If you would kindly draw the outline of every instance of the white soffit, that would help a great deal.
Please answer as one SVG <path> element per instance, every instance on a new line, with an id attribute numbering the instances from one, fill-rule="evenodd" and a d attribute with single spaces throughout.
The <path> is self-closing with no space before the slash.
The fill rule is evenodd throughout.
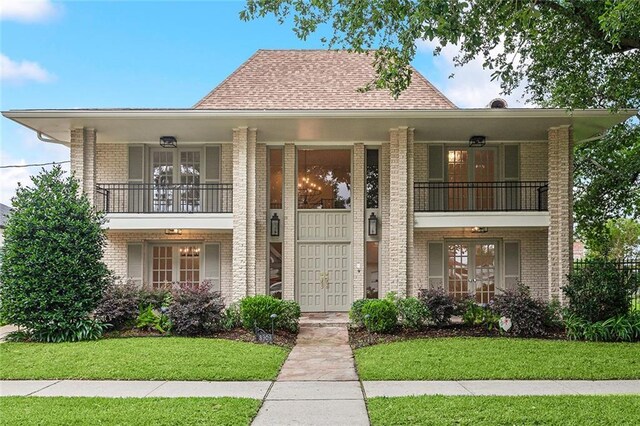
<path id="1" fill-rule="evenodd" d="M 231 142 L 232 128 L 249 127 L 258 129 L 258 140 L 262 142 L 305 141 L 311 142 L 336 141 L 385 141 L 389 139 L 389 129 L 404 126 L 414 128 L 416 133 L 415 139 L 422 141 L 463 141 L 474 135 L 485 135 L 488 141 L 546 140 L 549 127 L 572 125 L 574 129 L 574 139 L 578 141 L 601 133 L 608 128 L 634 115 L 637 111 L 622 111 L 615 114 L 605 110 L 583 110 L 569 111 L 553 109 L 470 109 L 411 111 L 229 111 L 184 109 L 180 110 L 15 110 L 2 112 L 4 116 L 49 137 L 65 141 L 69 141 L 69 128 L 96 128 L 99 143 L 155 143 L 163 135 L 174 135 L 180 142 Z"/>

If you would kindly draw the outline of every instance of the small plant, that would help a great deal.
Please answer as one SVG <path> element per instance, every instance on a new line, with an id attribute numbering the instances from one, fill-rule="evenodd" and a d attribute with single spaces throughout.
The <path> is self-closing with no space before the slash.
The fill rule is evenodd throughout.
<path id="1" fill-rule="evenodd" d="M 242 326 L 240 310 L 240 306 L 238 302 L 232 303 L 223 311 L 220 322 L 222 329 L 228 331 Z"/>
<path id="2" fill-rule="evenodd" d="M 594 322 L 590 322 L 571 314 L 567 315 L 564 320 L 568 339 L 575 340 L 604 341 L 614 341 L 627 342 L 640 341 L 640 315 L 634 312 L 623 316 L 613 317 L 603 321 Z"/>
<path id="3" fill-rule="evenodd" d="M 134 325 L 139 310 L 140 300 L 140 292 L 134 283 L 130 282 L 119 284 L 112 282 L 106 289 L 103 295 L 102 299 L 95 312 L 95 317 L 101 321 L 108 324 L 110 329 L 121 330 L 127 327 Z"/>
<path id="4" fill-rule="evenodd" d="M 489 308 L 499 317 L 503 316 L 510 319 L 512 326 L 508 333 L 518 336 L 540 336 L 546 334 L 545 325 L 545 319 L 547 315 L 547 304 L 531 297 L 528 287 L 519 282 L 516 289 L 503 291 L 503 294 L 496 295 Z"/>
<path id="5" fill-rule="evenodd" d="M 394 330 L 397 325 L 398 319 L 398 309 L 394 303 L 387 299 L 368 299 L 362 308 L 362 312 L 364 319 L 364 324 L 368 331 L 376 333 L 388 333 Z"/>
<path id="6" fill-rule="evenodd" d="M 222 311 L 224 306 L 220 293 L 211 291 L 211 286 L 208 282 L 204 282 L 196 286 L 183 286 L 174 291 L 171 303 L 167 311 L 167 315 L 171 322 L 172 328 L 172 332 L 178 335 L 193 336 L 210 334 L 218 330 L 221 326 Z"/>
<path id="7" fill-rule="evenodd" d="M 562 288 L 569 301 L 568 310 L 573 315 L 593 323 L 603 321 L 614 317 L 627 315 L 631 308 L 633 293 L 639 288 L 636 276 L 628 270 L 619 269 L 615 263 L 605 260 L 591 260 L 575 270 L 569 277 L 569 284 Z"/>
<path id="8" fill-rule="evenodd" d="M 430 316 L 429 310 L 422 301 L 414 297 L 410 297 L 405 299 L 397 299 L 395 303 L 398 311 L 398 320 L 401 326 L 407 329 L 414 330 L 419 330 L 426 326 L 429 320 Z"/>
<path id="9" fill-rule="evenodd" d="M 484 326 L 489 330 L 499 329 L 499 324 L 500 316 L 496 314 L 487 306 L 476 304 L 474 298 L 470 297 L 465 299 L 464 308 L 462 316 L 463 323 L 468 326 Z"/>
<path id="10" fill-rule="evenodd" d="M 421 289 L 419 295 L 419 299 L 423 302 L 430 312 L 430 317 L 432 322 L 439 326 L 445 325 L 449 323 L 452 315 L 454 314 L 456 306 L 454 298 L 446 293 L 443 288 L 438 288 L 436 289 Z"/>
<path id="11" fill-rule="evenodd" d="M 277 317 L 275 322 L 275 326 L 277 329 L 281 329 L 289 331 L 296 334 L 299 330 L 299 319 L 301 315 L 300 307 L 298 303 L 293 301 L 283 300 L 282 299 L 280 312 Z"/>
<path id="12" fill-rule="evenodd" d="M 271 315 L 276 314 L 274 325 L 276 329 L 287 330 L 293 332 L 297 332 L 300 313 L 300 308 L 298 303 L 291 301 L 284 301 L 271 296 L 261 295 L 246 297 L 240 301 L 240 315 L 242 324 L 245 329 L 252 330 L 256 326 L 265 330 L 270 330 L 272 320 Z"/>
<path id="13" fill-rule="evenodd" d="M 362 308 L 368 300 L 374 300 L 372 299 L 359 299 L 354 301 L 349 312 L 349 318 L 352 325 L 357 328 L 361 328 L 364 327 L 364 316 L 362 313 Z"/>
<path id="14" fill-rule="evenodd" d="M 166 288 L 154 288 L 146 286 L 142 289 L 139 293 L 140 304 L 144 306 L 150 305 L 154 309 L 159 310 L 163 307 L 168 307 L 171 303 L 172 299 L 172 295 L 171 288 L 175 287 L 180 288 L 179 283 L 173 283 L 170 287 Z"/>
<path id="15" fill-rule="evenodd" d="M 139 314 L 136 320 L 136 328 L 146 331 L 154 330 L 163 333 L 167 332 L 170 326 L 170 324 L 166 315 L 153 309 L 152 305 L 148 305 L 140 310 Z"/>

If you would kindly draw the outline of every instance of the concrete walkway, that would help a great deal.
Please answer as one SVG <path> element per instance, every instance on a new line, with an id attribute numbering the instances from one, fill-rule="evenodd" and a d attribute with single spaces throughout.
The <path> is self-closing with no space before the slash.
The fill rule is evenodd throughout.
<path id="1" fill-rule="evenodd" d="M 427 395 L 564 395 L 640 394 L 640 380 L 608 380 L 598 381 L 576 380 L 536 380 L 526 381 L 492 380 L 470 381 L 364 381 L 361 386 L 359 382 L 349 381 L 287 381 L 281 382 L 259 381 L 234 382 L 177 381 L 71 380 L 2 380 L 0 384 L 0 396 L 84 396 L 109 397 L 242 397 L 275 401 L 288 401 L 361 400 L 364 387 L 365 397 Z"/>
<path id="2" fill-rule="evenodd" d="M 369 424 L 368 416 L 364 400 L 364 394 L 356 373 L 351 349 L 348 343 L 347 321 L 346 316 L 336 316 L 324 317 L 316 315 L 303 318 L 296 345 L 285 362 L 276 381 L 268 392 L 253 425 L 365 425 Z"/>
<path id="3" fill-rule="evenodd" d="M 0 327 L 0 343 L 4 341 L 6 336 L 11 333 L 18 330 L 19 329 L 15 326 L 11 325 L 7 325 Z"/>

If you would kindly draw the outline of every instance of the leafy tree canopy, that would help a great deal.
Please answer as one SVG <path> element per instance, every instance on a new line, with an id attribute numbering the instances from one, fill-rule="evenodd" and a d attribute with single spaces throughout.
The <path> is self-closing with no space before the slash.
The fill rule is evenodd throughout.
<path id="1" fill-rule="evenodd" d="M 101 299 L 104 288 L 111 274 L 102 261 L 103 250 L 106 242 L 104 231 L 101 227 L 103 216 L 94 210 L 85 194 L 80 195 L 78 180 L 72 177 L 65 176 L 59 165 L 49 171 L 42 171 L 39 175 L 32 177 L 33 186 L 19 186 L 16 195 L 12 200 L 14 209 L 6 224 L 0 269 L 0 314 L 3 320 L 25 328 L 31 339 L 42 341 L 63 341 L 96 338 L 101 334 L 102 326 L 89 318 Z"/>
<path id="2" fill-rule="evenodd" d="M 303 40 L 326 25 L 331 26 L 333 35 L 322 39 L 331 47 L 342 47 L 358 52 L 376 49 L 373 62 L 378 77 L 364 88 L 386 88 L 396 97 L 409 85 L 411 77 L 410 62 L 416 54 L 418 40 L 436 41 L 442 46 L 455 43 L 461 51 L 454 61 L 460 65 L 482 56 L 486 68 L 493 70 L 493 78 L 498 79 L 504 92 L 508 93 L 523 84 L 530 100 L 540 105 L 575 108 L 601 107 L 614 108 L 638 107 L 640 102 L 640 2 L 636 0 L 386 0 L 351 1 L 339 0 L 247 0 L 246 8 L 241 13 L 241 18 L 247 20 L 274 14 L 282 24 L 289 17 L 293 17 L 294 33 Z"/>

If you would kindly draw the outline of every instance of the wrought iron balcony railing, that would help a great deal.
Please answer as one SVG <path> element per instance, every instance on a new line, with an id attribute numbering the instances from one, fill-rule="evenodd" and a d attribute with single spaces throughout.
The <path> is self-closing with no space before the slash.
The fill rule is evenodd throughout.
<path id="1" fill-rule="evenodd" d="M 548 211 L 548 181 L 502 181 L 500 182 L 418 182 L 414 184 L 414 212 L 448 212 L 471 211 Z"/>
<path id="2" fill-rule="evenodd" d="M 96 186 L 96 206 L 99 210 L 109 213 L 232 213 L 233 198 L 232 184 L 222 183 L 178 184 L 165 184 L 161 185 L 150 183 L 101 183 Z"/>

